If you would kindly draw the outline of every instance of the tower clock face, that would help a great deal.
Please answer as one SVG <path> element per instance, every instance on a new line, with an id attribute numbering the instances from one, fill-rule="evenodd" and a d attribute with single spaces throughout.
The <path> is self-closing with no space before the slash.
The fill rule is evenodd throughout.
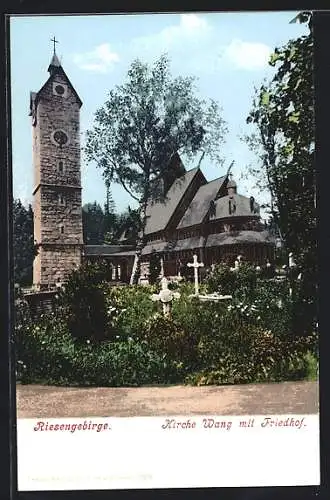
<path id="1" fill-rule="evenodd" d="M 64 145 L 68 142 L 68 138 L 67 134 L 63 131 L 62 130 L 58 130 L 54 132 L 53 136 L 55 143 L 59 145 L 60 146 Z"/>

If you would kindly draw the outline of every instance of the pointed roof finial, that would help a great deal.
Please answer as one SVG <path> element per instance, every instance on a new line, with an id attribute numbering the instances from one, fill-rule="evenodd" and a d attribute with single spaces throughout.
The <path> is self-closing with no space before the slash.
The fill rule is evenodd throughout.
<path id="1" fill-rule="evenodd" d="M 50 40 L 53 42 L 54 46 L 54 56 L 56 52 L 55 45 L 57 43 L 58 43 L 60 42 L 56 40 L 55 36 L 52 36 L 54 37 Z"/>
<path id="2" fill-rule="evenodd" d="M 53 73 L 57 68 L 61 67 L 61 63 L 56 53 L 56 43 L 59 43 L 54 36 L 51 40 L 53 42 L 54 46 L 53 50 L 54 50 L 53 54 L 52 59 L 48 68 L 49 73 Z"/>

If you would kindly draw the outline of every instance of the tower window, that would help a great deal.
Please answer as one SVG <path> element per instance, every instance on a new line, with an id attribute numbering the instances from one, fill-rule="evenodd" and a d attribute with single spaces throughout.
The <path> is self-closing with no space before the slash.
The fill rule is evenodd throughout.
<path id="1" fill-rule="evenodd" d="M 59 198 L 58 198 L 59 200 L 59 204 L 63 206 L 65 205 L 65 196 L 64 198 L 63 194 L 59 194 Z"/>
<path id="2" fill-rule="evenodd" d="M 64 163 L 61 159 L 58 163 L 58 172 L 61 174 L 65 173 L 64 172 Z"/>
<path id="3" fill-rule="evenodd" d="M 64 234 L 64 225 L 62 224 L 59 226 L 60 234 Z"/>
<path id="4" fill-rule="evenodd" d="M 53 94 L 57 96 L 63 97 L 67 97 L 67 86 L 61 83 L 57 82 L 53 82 Z"/>

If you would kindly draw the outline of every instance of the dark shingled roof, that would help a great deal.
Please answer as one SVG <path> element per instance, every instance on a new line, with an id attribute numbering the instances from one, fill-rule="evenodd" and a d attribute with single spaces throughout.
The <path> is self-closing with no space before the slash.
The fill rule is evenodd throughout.
<path id="1" fill-rule="evenodd" d="M 174 251 L 180 251 L 190 249 L 199 248 L 203 247 L 205 242 L 205 238 L 204 237 L 200 237 L 196 236 L 198 237 L 194 237 L 177 240 L 176 247 L 175 245 Z"/>
<path id="2" fill-rule="evenodd" d="M 245 231 L 231 232 L 233 233 L 227 232 L 209 235 L 206 243 L 206 247 L 209 247 L 238 244 L 243 243 L 245 244 L 262 243 L 274 244 L 274 240 L 268 231 L 260 231 L 262 232 L 243 230 Z"/>
<path id="3" fill-rule="evenodd" d="M 162 201 L 149 202 L 146 211 L 147 219 L 145 231 L 145 234 L 149 234 L 155 232 L 160 231 L 165 229 L 179 203 L 198 171 L 198 167 L 186 172 L 185 175 L 174 181 L 174 182 L 166 194 L 166 198 Z"/>
<path id="4" fill-rule="evenodd" d="M 107 256 L 123 252 L 125 252 L 133 250 L 135 248 L 131 245 L 85 245 L 84 248 L 84 255 L 87 256 Z"/>
<path id="5" fill-rule="evenodd" d="M 150 243 L 145 246 L 142 250 L 142 255 L 148 255 L 152 253 L 153 251 L 160 252 L 164 252 L 169 251 L 171 247 L 172 249 L 171 242 L 166 241 L 162 241 L 160 242 Z"/>
<path id="6" fill-rule="evenodd" d="M 188 208 L 180 222 L 177 227 L 177 229 L 188 227 L 198 224 L 202 223 L 210 207 L 210 202 L 215 199 L 217 195 L 227 176 L 226 175 L 205 184 L 200 187 Z"/>
<path id="7" fill-rule="evenodd" d="M 232 217 L 232 218 L 246 216 L 259 216 L 260 210 L 259 204 L 254 201 L 254 210 L 255 211 L 251 212 L 250 203 L 250 198 L 239 194 L 234 194 L 231 196 L 227 195 L 222 197 L 215 201 L 215 216 L 210 216 L 210 220 Z M 236 208 L 234 212 L 230 213 L 229 210 L 229 201 L 230 199 L 234 201 Z"/>

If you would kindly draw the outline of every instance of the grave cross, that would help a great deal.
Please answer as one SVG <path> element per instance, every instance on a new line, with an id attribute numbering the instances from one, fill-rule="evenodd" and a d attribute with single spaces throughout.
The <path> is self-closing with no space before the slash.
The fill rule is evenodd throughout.
<path id="1" fill-rule="evenodd" d="M 197 296 L 199 295 L 198 278 L 198 268 L 200 267 L 204 267 L 204 265 L 201 261 L 199 264 L 198 259 L 198 258 L 196 254 L 194 254 L 193 257 L 193 263 L 188 263 L 187 266 L 189 267 L 193 267 L 194 269 L 194 273 L 195 291 L 195 295 Z"/>
<path id="2" fill-rule="evenodd" d="M 157 294 L 153 294 L 150 298 L 154 301 L 159 301 L 162 303 L 163 307 L 163 314 L 168 317 L 170 316 L 171 306 L 171 302 L 175 299 L 179 298 L 180 297 L 180 293 L 176 292 L 172 292 L 172 291 L 168 289 L 168 281 L 166 277 L 161 278 L 161 291 Z"/>

